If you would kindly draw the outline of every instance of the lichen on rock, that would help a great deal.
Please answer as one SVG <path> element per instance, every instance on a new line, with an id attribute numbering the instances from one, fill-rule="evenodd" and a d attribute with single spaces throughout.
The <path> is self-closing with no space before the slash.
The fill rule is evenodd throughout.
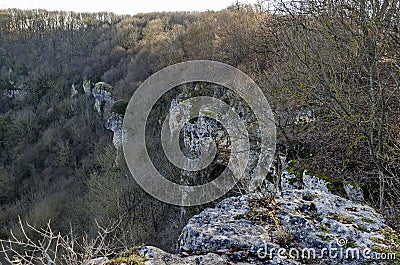
<path id="1" fill-rule="evenodd" d="M 251 194 L 228 198 L 217 204 L 215 208 L 209 208 L 191 218 L 183 229 L 178 241 L 180 253 L 174 255 L 166 253 L 153 247 L 145 247 L 139 253 L 148 258 L 147 264 L 301 264 L 315 262 L 311 264 L 387 264 L 383 261 L 370 258 L 375 255 L 383 253 L 393 253 L 392 258 L 400 252 L 400 243 L 396 231 L 389 227 L 382 215 L 369 206 L 359 201 L 354 201 L 332 193 L 327 187 L 329 183 L 318 177 L 304 174 L 302 188 L 295 188 L 286 182 L 279 196 L 272 198 L 263 197 L 258 194 Z M 288 173 L 284 172 L 285 177 L 291 177 Z"/>
<path id="2" fill-rule="evenodd" d="M 105 125 L 106 129 L 113 131 L 113 143 L 116 148 L 121 150 L 122 144 L 122 125 L 124 113 L 127 105 L 127 101 L 121 100 L 115 101 L 113 94 L 113 90 L 112 86 L 104 82 L 97 82 L 92 89 L 91 80 L 84 80 L 83 85 L 84 93 L 88 95 L 91 93 L 95 100 L 94 108 L 105 120 Z M 75 93 L 75 90 L 70 92 Z"/>
<path id="3" fill-rule="evenodd" d="M 364 204 L 347 199 L 331 193 L 327 188 L 327 183 L 317 177 L 305 175 L 303 189 L 288 188 L 283 190 L 280 195 L 270 200 L 254 195 L 247 195 L 239 197 L 229 198 L 221 202 L 213 209 L 207 209 L 190 219 L 179 239 L 180 251 L 196 254 L 213 252 L 218 253 L 241 252 L 234 257 L 241 256 L 240 261 L 252 264 L 281 264 L 273 261 L 279 249 L 285 249 L 287 254 L 291 249 L 314 249 L 318 255 L 324 249 L 347 249 L 356 248 L 361 252 L 366 249 L 370 250 L 372 254 L 376 253 L 377 249 L 395 252 L 399 250 L 399 241 L 394 240 L 387 236 L 384 231 L 390 231 L 389 235 L 397 233 L 389 227 L 383 217 L 372 208 Z M 326 262 L 323 264 L 364 264 L 368 259 L 360 255 L 358 259 L 335 259 L 328 255 L 321 257 L 320 262 Z M 270 256 L 260 259 L 258 250 L 267 248 L 271 250 Z M 298 262 L 299 260 L 288 257 L 286 261 Z M 347 245 L 341 245 L 339 240 L 345 241 Z"/>
<path id="4" fill-rule="evenodd" d="M 112 87 L 108 84 L 104 82 L 97 82 L 92 90 L 92 94 L 95 99 L 95 108 L 99 114 L 103 112 L 108 113 L 112 112 L 111 111 L 111 107 L 114 102 L 114 100 L 112 94 Z"/>
<path id="5" fill-rule="evenodd" d="M 113 143 L 116 148 L 119 149 L 122 147 L 122 131 L 123 133 L 122 126 L 123 118 L 121 115 L 114 113 L 108 118 L 108 119 L 105 126 L 106 128 L 107 129 L 113 131 Z"/>

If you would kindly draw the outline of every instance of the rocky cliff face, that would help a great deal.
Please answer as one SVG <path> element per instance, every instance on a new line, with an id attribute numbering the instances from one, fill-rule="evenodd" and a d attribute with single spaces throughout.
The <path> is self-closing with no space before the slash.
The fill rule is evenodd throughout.
<path id="1" fill-rule="evenodd" d="M 113 142 L 114 146 L 118 149 L 122 149 L 122 124 L 123 118 L 121 114 L 112 112 L 112 107 L 115 102 L 112 92 L 113 90 L 112 86 L 104 82 L 99 82 L 95 84 L 93 88 L 92 87 L 91 82 L 88 80 L 83 83 L 83 90 L 85 94 L 90 95 L 90 94 L 94 97 L 95 101 L 94 109 L 101 115 L 105 118 L 105 125 L 106 129 L 113 131 Z M 71 95 L 74 96 L 77 94 L 75 87 L 73 86 L 71 91 Z"/>
<path id="2" fill-rule="evenodd" d="M 293 165 L 284 163 L 278 189 L 271 183 L 266 183 L 261 192 L 226 199 L 217 204 L 215 208 L 209 208 L 191 218 L 181 232 L 178 242 L 179 254 L 169 254 L 157 248 L 147 246 L 134 251 L 139 259 L 147 259 L 146 264 L 243 264 L 386 264 L 400 255 L 400 243 L 397 233 L 389 227 L 382 216 L 364 202 L 363 193 L 360 188 L 350 183 L 344 183 L 293 171 Z M 171 128 L 179 127 L 179 123 L 187 123 L 183 128 L 183 148 L 187 154 L 196 156 L 204 139 L 211 134 L 218 140 L 218 135 L 213 135 L 214 129 L 218 129 L 218 123 L 205 119 L 201 112 L 195 122 L 189 123 L 190 117 L 189 109 L 182 105 L 178 108 L 178 102 L 194 95 L 200 88 L 193 89 L 185 89 L 169 104 L 170 123 L 177 122 L 177 127 L 172 124 Z M 96 100 L 96 110 L 101 113 L 107 110 L 114 102 L 111 92 L 102 84 L 97 84 L 91 92 Z M 106 127 L 114 132 L 114 144 L 117 148 L 121 146 L 122 132 L 122 117 L 114 113 L 107 117 Z M 201 179 L 202 175 L 195 175 L 182 170 L 179 175 L 182 183 L 189 185 L 189 179 Z M 222 93 L 218 87 L 207 91 L 215 97 Z M 215 162 L 223 164 L 223 157 Z M 228 143 L 221 142 L 222 150 Z M 211 173 L 207 171 L 203 174 L 207 177 Z M 161 119 L 162 115 L 156 115 L 157 119 Z M 250 156 L 250 162 L 256 157 Z M 249 118 L 249 126 L 253 121 Z M 240 110 L 240 104 L 235 108 Z M 227 138 L 222 135 L 220 139 Z M 232 98 L 232 103 L 237 102 Z"/>
<path id="3" fill-rule="evenodd" d="M 301 187 L 296 188 L 291 184 L 296 176 L 285 171 L 282 176 L 282 191 L 275 198 L 270 198 L 256 194 L 252 194 L 225 199 L 214 208 L 210 208 L 191 218 L 179 237 L 179 254 L 170 254 L 153 247 L 142 247 L 137 254 L 148 259 L 145 264 L 302 264 L 387 264 L 398 257 L 400 249 L 400 244 L 397 233 L 387 225 L 385 219 L 372 208 L 364 203 L 351 200 L 335 194 L 330 190 L 328 181 L 304 174 Z M 360 199 L 359 189 L 356 187 L 346 188 L 351 192 L 346 196 Z"/>
<path id="4" fill-rule="evenodd" d="M 122 126 L 123 118 L 121 115 L 114 113 L 108 118 L 108 119 L 105 126 L 107 129 L 113 131 L 113 142 L 114 146 L 118 149 L 121 149 L 122 147 Z"/>

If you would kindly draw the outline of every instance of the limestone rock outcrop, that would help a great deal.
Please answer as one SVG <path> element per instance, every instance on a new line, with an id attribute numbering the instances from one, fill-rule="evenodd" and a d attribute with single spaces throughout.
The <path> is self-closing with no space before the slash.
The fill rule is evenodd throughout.
<path id="1" fill-rule="evenodd" d="M 295 188 L 287 181 L 296 176 L 283 172 L 283 182 L 287 183 L 280 193 L 274 197 L 266 197 L 259 194 L 252 194 L 228 198 L 217 204 L 215 208 L 209 208 L 191 218 L 179 237 L 179 254 L 169 254 L 152 247 L 144 247 L 139 253 L 148 258 L 147 264 L 305 264 L 384 264 L 397 258 L 400 247 L 397 232 L 388 226 L 384 218 L 371 207 L 360 201 L 359 190 L 355 187 L 349 189 L 353 191 L 356 201 L 334 194 L 329 189 L 329 182 L 316 177 L 304 174 L 301 188 Z"/>

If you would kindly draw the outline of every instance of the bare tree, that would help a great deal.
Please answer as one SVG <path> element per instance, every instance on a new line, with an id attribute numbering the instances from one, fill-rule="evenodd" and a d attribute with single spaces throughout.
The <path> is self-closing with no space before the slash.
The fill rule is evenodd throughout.
<path id="1" fill-rule="evenodd" d="M 399 130 L 392 125 L 398 123 L 399 112 L 397 108 L 400 96 L 399 85 L 400 76 L 399 59 L 399 19 L 400 1 L 396 0 L 373 1 L 369 0 L 312 0 L 308 1 L 282 1 L 275 7 L 278 38 L 286 70 L 284 75 L 286 91 L 300 103 L 321 109 L 331 119 L 335 119 L 348 128 L 347 132 L 354 141 L 362 141 L 367 146 L 368 158 L 374 164 L 374 170 L 368 173 L 376 176 L 379 192 L 377 204 L 382 211 L 398 206 L 391 202 L 398 196 L 399 164 Z"/>
<path id="2" fill-rule="evenodd" d="M 49 265 L 54 264 L 83 264 L 84 262 L 97 257 L 107 257 L 116 255 L 123 247 L 115 233 L 120 223 L 111 223 L 108 227 L 104 228 L 97 223 L 98 231 L 96 236 L 92 238 L 86 235 L 80 238 L 75 235 L 72 227 L 68 235 L 62 235 L 52 230 L 49 220 L 46 228 L 42 229 L 38 229 L 28 223 L 24 224 L 19 218 L 20 231 L 17 235 L 11 231 L 11 238 L 7 240 L 0 240 L 0 244 L 1 248 L 0 253 L 3 253 L 7 262 L 11 264 L 45 264 Z"/>

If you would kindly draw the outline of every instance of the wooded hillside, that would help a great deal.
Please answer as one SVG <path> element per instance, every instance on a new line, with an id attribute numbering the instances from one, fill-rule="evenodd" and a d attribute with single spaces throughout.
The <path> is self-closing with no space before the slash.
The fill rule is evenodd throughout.
<path id="1" fill-rule="evenodd" d="M 86 82 L 106 82 L 112 86 L 114 99 L 128 101 L 137 87 L 153 73 L 171 64 L 196 59 L 216 60 L 235 66 L 250 76 L 262 88 L 274 111 L 279 140 L 277 144 L 279 154 L 296 161 L 292 170 L 299 173 L 305 170 L 335 181 L 353 182 L 362 186 L 368 202 L 385 214 L 393 225 L 399 226 L 400 208 L 397 200 L 400 194 L 400 4 L 397 0 L 373 1 L 364 0 L 328 1 L 311 0 L 300 3 L 281 2 L 271 12 L 262 6 L 233 5 L 220 12 L 186 13 L 156 13 L 121 16 L 110 13 L 95 13 L 51 12 L 44 10 L 0 10 L 0 239 L 8 238 L 10 230 L 18 231 L 18 216 L 37 227 L 45 227 L 50 219 L 54 230 L 67 233 L 72 225 L 77 234 L 96 234 L 96 221 L 104 225 L 120 221 L 120 235 L 125 244 L 135 245 L 143 243 L 173 249 L 177 234 L 191 214 L 198 212 L 200 208 L 187 209 L 182 220 L 182 209 L 164 204 L 150 197 L 135 183 L 121 157 L 116 164 L 117 151 L 112 143 L 112 132 L 106 129 L 103 118 L 94 108 L 94 99 L 84 94 L 82 86 Z M 72 86 L 79 92 L 71 96 Z"/>

